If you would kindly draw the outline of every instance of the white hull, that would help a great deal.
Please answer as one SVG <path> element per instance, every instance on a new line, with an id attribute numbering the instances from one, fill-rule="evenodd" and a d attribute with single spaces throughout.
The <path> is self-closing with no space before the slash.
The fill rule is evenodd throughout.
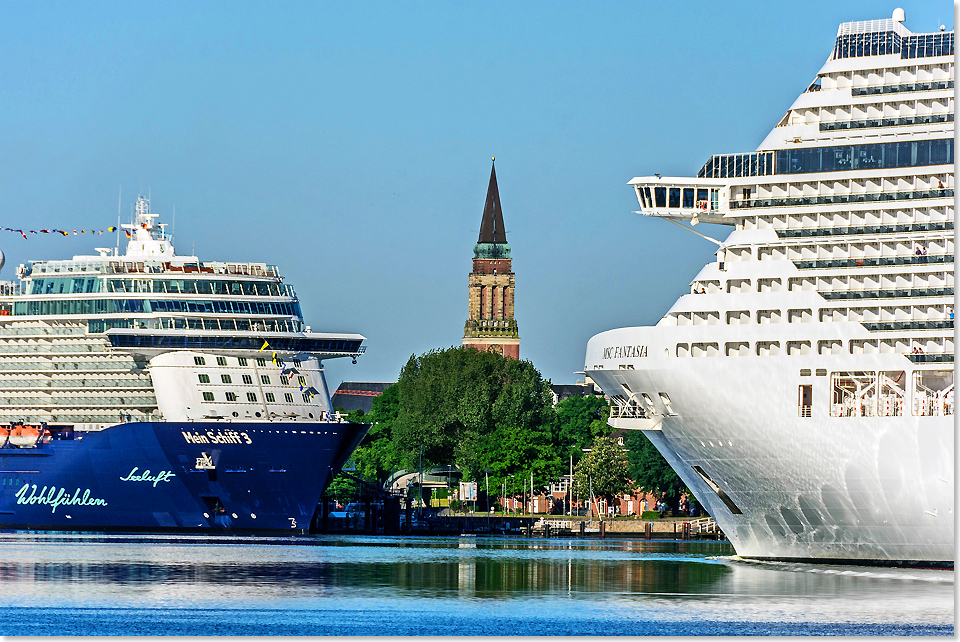
<path id="1" fill-rule="evenodd" d="M 645 433 L 716 520 L 741 556 L 758 558 L 937 563 L 954 560 L 954 443 L 953 416 L 830 417 L 829 378 L 799 375 L 801 369 L 894 371 L 911 367 L 909 360 L 899 354 L 728 358 L 690 360 L 666 355 L 662 346 L 674 344 L 679 328 L 627 328 L 599 334 L 589 342 L 587 362 L 607 345 L 648 345 L 647 357 L 626 361 L 635 369 L 597 371 L 591 374 L 606 391 L 617 389 L 621 377 L 632 390 L 667 391 L 675 417 L 667 415 L 658 397 L 651 395 L 661 412 L 658 427 Z M 796 391 L 803 382 L 815 386 L 811 417 L 799 417 Z M 743 514 L 735 514 L 692 467 L 700 466 Z M 621 419 L 619 427 L 641 427 L 646 420 Z"/>

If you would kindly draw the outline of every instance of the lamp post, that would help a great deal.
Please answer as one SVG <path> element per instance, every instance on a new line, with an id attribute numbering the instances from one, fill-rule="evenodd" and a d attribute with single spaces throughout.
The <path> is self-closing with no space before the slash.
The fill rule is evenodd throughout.
<path id="1" fill-rule="evenodd" d="M 486 510 L 488 517 L 488 532 L 490 528 L 490 518 L 491 508 L 489 494 L 489 473 L 492 469 L 486 468 L 484 469 L 485 477 L 486 503 Z"/>
<path id="2" fill-rule="evenodd" d="M 509 481 L 512 479 L 513 475 L 508 475 L 507 482 L 507 491 L 509 491 Z M 511 506 L 511 515 L 513 512 L 513 506 Z"/>

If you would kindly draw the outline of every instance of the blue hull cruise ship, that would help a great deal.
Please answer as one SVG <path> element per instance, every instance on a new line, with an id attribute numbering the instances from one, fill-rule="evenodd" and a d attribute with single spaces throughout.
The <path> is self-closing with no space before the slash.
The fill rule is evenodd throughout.
<path id="1" fill-rule="evenodd" d="M 366 433 L 368 425 L 345 422 L 331 407 L 322 360 L 361 355 L 362 335 L 312 332 L 303 322 L 297 296 L 274 266 L 256 263 L 202 262 L 195 257 L 175 255 L 171 240 L 143 197 L 137 199 L 135 222 L 121 226 L 129 239 L 125 254 L 98 247 L 99 256 L 75 256 L 72 260 L 31 262 L 18 268 L 18 282 L 0 282 L 0 528 L 67 530 L 133 530 L 286 531 L 308 529 L 323 491 Z"/>

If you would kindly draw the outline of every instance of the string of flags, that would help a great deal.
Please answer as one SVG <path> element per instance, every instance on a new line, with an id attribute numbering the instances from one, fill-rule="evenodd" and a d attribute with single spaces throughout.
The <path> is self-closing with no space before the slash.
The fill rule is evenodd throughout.
<path id="1" fill-rule="evenodd" d="M 277 357 L 277 353 L 273 350 L 272 355 L 272 363 L 280 369 L 280 375 L 282 379 L 285 375 L 288 383 L 294 376 L 299 374 L 299 371 L 293 366 L 288 367 L 285 362 Z M 313 386 L 306 386 L 300 382 L 299 387 L 300 391 L 307 394 L 311 399 L 319 393 Z M 269 344 L 266 339 L 258 352 L 262 352 L 270 348 Z"/>
<path id="2" fill-rule="evenodd" d="M 19 233 L 24 239 L 28 239 L 27 234 L 60 234 L 64 236 L 69 236 L 71 232 L 67 230 L 53 229 L 27 230 L 6 227 L 2 227 L 3 231 Z M 118 229 L 115 225 L 102 230 L 87 230 L 83 229 L 79 230 L 72 230 L 72 235 L 85 234 L 94 234 L 101 235 L 105 232 L 113 232 Z M 131 232 L 124 230 L 127 238 L 131 238 Z"/>

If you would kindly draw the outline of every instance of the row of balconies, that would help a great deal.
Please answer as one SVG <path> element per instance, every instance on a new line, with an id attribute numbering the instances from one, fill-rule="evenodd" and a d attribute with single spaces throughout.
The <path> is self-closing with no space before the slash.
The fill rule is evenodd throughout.
<path id="1" fill-rule="evenodd" d="M 816 195 L 759 199 L 755 198 L 735 200 L 730 199 L 730 209 L 766 208 L 771 207 L 787 207 L 811 205 L 862 203 L 940 198 L 952 198 L 955 190 L 946 188 L 939 189 L 900 191 L 888 191 L 831 195 Z"/>
<path id="2" fill-rule="evenodd" d="M 903 233 L 938 231 L 954 230 L 954 221 L 943 221 L 936 221 L 896 224 L 876 225 L 846 225 L 827 227 L 797 228 L 788 228 L 774 229 L 781 239 L 830 236 Z"/>
<path id="3" fill-rule="evenodd" d="M 856 97 L 860 96 L 910 92 L 927 91 L 949 89 L 954 87 L 954 80 L 940 80 L 938 81 L 913 82 L 894 84 L 887 84 L 851 87 L 851 94 Z"/>
<path id="4" fill-rule="evenodd" d="M 952 263 L 954 259 L 954 254 L 943 254 L 919 255 L 914 254 L 899 256 L 867 256 L 856 258 L 843 258 L 800 260 L 793 261 L 798 269 L 844 268 L 849 267 L 874 266 L 909 265 L 933 264 L 942 263 Z"/>
<path id="5" fill-rule="evenodd" d="M 927 114 L 925 115 L 871 118 L 830 121 L 820 121 L 819 126 L 820 131 L 831 131 L 886 127 L 954 122 L 954 114 Z"/>

